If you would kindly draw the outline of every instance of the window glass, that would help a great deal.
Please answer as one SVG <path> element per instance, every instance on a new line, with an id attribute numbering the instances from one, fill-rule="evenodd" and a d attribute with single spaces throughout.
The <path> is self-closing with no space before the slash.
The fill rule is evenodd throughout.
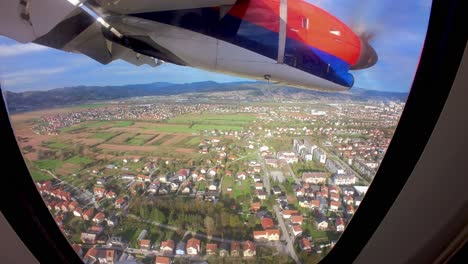
<path id="1" fill-rule="evenodd" d="M 184 8 L 172 6 L 171 1 L 139 2 L 98 0 L 80 5 L 80 1 L 68 1 L 66 7 L 52 13 L 24 6 L 19 17 L 0 22 L 0 78 L 16 137 L 32 177 L 57 224 L 80 257 L 88 263 L 189 263 L 204 261 L 211 263 L 317 263 L 332 249 L 357 210 L 377 171 L 396 128 L 411 86 L 424 41 L 431 1 L 273 1 L 255 0 L 213 5 L 213 1 L 180 1 Z"/>

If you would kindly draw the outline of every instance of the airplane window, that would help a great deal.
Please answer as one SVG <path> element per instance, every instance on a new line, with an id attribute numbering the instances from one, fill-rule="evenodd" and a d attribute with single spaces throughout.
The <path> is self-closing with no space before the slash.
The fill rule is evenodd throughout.
<path id="1" fill-rule="evenodd" d="M 21 9 L 8 2 L 0 6 L 12 15 L 0 17 L 0 79 L 16 137 L 32 178 L 59 228 L 85 263 L 211 263 L 317 263 L 333 248 L 361 203 L 384 156 L 405 105 L 424 41 L 431 1 L 341 1 L 297 0 L 185 1 L 175 4 L 171 1 L 110 1 L 54 0 L 38 8 L 32 1 L 23 0 Z"/>

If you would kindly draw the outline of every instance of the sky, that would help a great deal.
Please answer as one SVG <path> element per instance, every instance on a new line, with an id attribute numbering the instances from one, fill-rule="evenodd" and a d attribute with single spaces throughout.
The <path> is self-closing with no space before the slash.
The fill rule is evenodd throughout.
<path id="1" fill-rule="evenodd" d="M 244 81 L 245 79 L 167 63 L 155 68 L 146 65 L 137 66 L 121 61 L 115 61 L 107 65 L 103 65 L 84 55 L 66 52 L 30 43 L 22 44 L 0 35 L 0 82 L 3 89 L 14 91 L 41 90 L 82 85 L 118 85 L 159 82 L 186 83 L 209 80 L 220 82 Z M 355 78 L 354 87 L 376 90 L 402 92 L 408 92 L 411 86 L 425 37 L 430 10 L 431 0 L 309 0 L 307 1 L 328 11 L 356 31 L 374 32 L 375 36 L 370 42 L 378 54 L 379 60 L 376 65 L 368 69 L 352 72 Z"/>

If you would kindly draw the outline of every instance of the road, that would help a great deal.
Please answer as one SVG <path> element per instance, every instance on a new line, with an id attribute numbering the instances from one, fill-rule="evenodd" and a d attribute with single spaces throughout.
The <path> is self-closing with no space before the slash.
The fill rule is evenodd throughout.
<path id="1" fill-rule="evenodd" d="M 40 170 L 47 173 L 50 175 L 56 180 L 60 182 L 60 184 L 65 185 L 72 189 L 75 193 L 74 196 L 78 198 L 81 205 L 82 204 L 87 204 L 91 203 L 91 202 L 94 197 L 91 194 L 91 196 L 82 191 L 78 188 L 59 178 L 53 173 L 51 171 L 43 169 Z M 99 205 L 96 201 L 95 203 L 94 201 L 95 207 L 99 207 Z"/>
<path id="2" fill-rule="evenodd" d="M 257 151 L 258 158 L 258 162 L 261 164 L 263 172 L 263 183 L 267 193 L 268 198 L 269 197 L 271 193 L 270 178 L 269 172 L 265 164 L 265 159 L 261 156 L 259 152 Z"/>
<path id="3" fill-rule="evenodd" d="M 294 249 L 294 239 L 291 239 L 290 233 L 288 231 L 285 224 L 281 214 L 277 205 L 274 205 L 273 208 L 276 214 L 283 236 L 286 238 L 287 244 L 286 246 L 287 250 L 296 263 L 301 263 Z"/>

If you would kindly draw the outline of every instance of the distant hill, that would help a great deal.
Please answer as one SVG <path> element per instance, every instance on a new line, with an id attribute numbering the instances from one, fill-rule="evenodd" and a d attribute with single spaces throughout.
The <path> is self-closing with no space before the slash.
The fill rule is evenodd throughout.
<path id="1" fill-rule="evenodd" d="M 248 97 L 263 97 L 267 100 L 272 96 L 279 100 L 298 99 L 312 100 L 314 99 L 359 100 L 388 100 L 405 101 L 408 95 L 407 93 L 386 92 L 356 88 L 351 89 L 350 91 L 338 93 L 334 92 L 322 92 L 269 84 L 262 82 L 243 82 L 221 83 L 207 81 L 184 84 L 177 84 L 161 82 L 146 84 L 136 84 L 120 86 L 81 86 L 60 88 L 44 91 L 35 91 L 17 92 L 6 91 L 5 95 L 10 112 L 18 112 L 62 106 L 107 100 L 122 99 L 145 96 L 153 96 L 176 95 L 188 93 L 204 93 L 230 91 L 248 91 Z"/>

